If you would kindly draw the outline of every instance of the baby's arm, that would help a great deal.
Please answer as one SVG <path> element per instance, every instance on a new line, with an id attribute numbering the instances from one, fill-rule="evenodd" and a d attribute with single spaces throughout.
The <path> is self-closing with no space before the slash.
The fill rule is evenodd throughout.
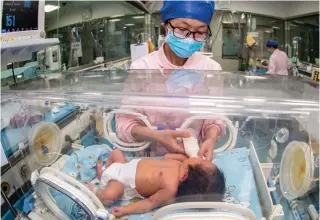
<path id="1" fill-rule="evenodd" d="M 120 217 L 125 215 L 134 214 L 145 213 L 150 211 L 155 208 L 169 204 L 171 204 L 174 200 L 176 192 L 175 190 L 172 190 L 172 187 L 168 188 L 170 187 L 158 190 L 155 194 L 148 198 L 125 206 L 122 206 L 113 208 L 112 213 L 115 217 Z"/>

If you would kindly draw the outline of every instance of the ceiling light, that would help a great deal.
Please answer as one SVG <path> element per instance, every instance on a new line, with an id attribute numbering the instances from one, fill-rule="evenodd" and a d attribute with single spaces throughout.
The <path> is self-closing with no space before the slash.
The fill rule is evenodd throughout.
<path id="1" fill-rule="evenodd" d="M 249 75 L 245 75 L 244 77 L 248 79 L 264 79 L 262 80 L 266 79 L 266 77 L 260 76 L 255 76 L 251 75 L 253 76 Z"/>
<path id="2" fill-rule="evenodd" d="M 251 102 L 266 102 L 267 100 L 266 99 L 256 98 L 244 98 L 244 101 Z"/>
<path id="3" fill-rule="evenodd" d="M 244 19 L 245 18 L 245 14 L 243 13 L 242 12 L 241 19 Z"/>
<path id="4" fill-rule="evenodd" d="M 124 16 L 124 14 L 119 14 L 115 15 L 109 17 L 112 18 Z"/>
<path id="5" fill-rule="evenodd" d="M 280 27 L 274 26 L 271 28 L 276 29 L 280 29 Z"/>
<path id="6" fill-rule="evenodd" d="M 126 29 L 128 27 L 123 27 L 123 29 Z"/>
<path id="7" fill-rule="evenodd" d="M 133 19 L 144 19 L 145 16 L 141 15 L 142 16 L 133 16 Z"/>
<path id="8" fill-rule="evenodd" d="M 296 20 L 294 20 L 294 22 L 300 24 L 305 24 L 303 22 Z"/>
<path id="9" fill-rule="evenodd" d="M 134 24 L 125 24 L 125 26 L 134 26 Z"/>
<path id="10" fill-rule="evenodd" d="M 121 21 L 121 19 L 110 19 L 109 22 L 116 22 Z"/>
<path id="11" fill-rule="evenodd" d="M 61 7 L 54 5 L 45 5 L 45 12 L 47 12 L 47 13 L 58 9 Z"/>

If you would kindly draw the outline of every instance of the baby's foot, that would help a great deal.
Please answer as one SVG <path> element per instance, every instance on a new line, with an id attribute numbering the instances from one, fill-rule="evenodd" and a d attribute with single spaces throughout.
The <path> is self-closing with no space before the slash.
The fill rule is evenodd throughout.
<path id="1" fill-rule="evenodd" d="M 96 189 L 95 185 L 91 182 L 88 182 L 88 187 L 91 191 L 95 193 L 97 189 Z"/>

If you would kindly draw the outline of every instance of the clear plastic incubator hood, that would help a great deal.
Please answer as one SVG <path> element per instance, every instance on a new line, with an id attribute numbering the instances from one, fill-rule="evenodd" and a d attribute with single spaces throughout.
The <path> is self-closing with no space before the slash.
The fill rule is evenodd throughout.
<path id="1" fill-rule="evenodd" d="M 119 201 L 107 207 L 87 188 L 87 183 L 96 179 L 95 166 L 97 160 L 109 155 L 112 150 L 120 149 L 128 159 L 139 157 L 161 157 L 166 153 L 160 145 L 151 141 L 127 141 L 126 137 L 131 136 L 123 127 L 128 128 L 133 121 L 155 130 L 187 130 L 192 132 L 198 141 L 187 143 L 201 146 L 205 136 L 206 126 L 217 125 L 219 132 L 219 137 L 215 145 L 213 161 L 224 173 L 226 181 L 226 189 L 222 201 L 216 201 L 214 194 L 177 197 L 173 204 L 158 208 L 147 213 L 126 215 L 123 219 L 187 220 L 192 219 L 280 219 L 284 216 L 289 219 L 298 219 L 304 215 L 316 220 L 319 210 L 319 84 L 299 78 L 282 76 L 264 75 L 179 69 L 159 71 L 151 70 L 67 72 L 56 78 L 37 78 L 12 86 L 7 90 L 2 90 L 2 146 L 10 164 L 17 156 L 26 162 L 34 193 L 34 209 L 27 215 L 32 219 L 115 219 L 111 211 L 113 206 L 130 204 L 139 200 Z M 193 150 L 187 150 L 185 145 L 186 153 L 194 156 Z M 176 139 L 187 146 L 186 140 Z"/>

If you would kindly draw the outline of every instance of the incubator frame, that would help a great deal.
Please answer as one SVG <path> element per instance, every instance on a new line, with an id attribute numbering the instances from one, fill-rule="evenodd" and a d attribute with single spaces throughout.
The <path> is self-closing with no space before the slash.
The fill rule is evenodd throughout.
<path id="1" fill-rule="evenodd" d="M 144 150 L 149 147 L 151 143 L 150 141 L 127 143 L 123 141 L 118 138 L 116 133 L 112 131 L 112 121 L 116 114 L 121 114 L 132 115 L 136 116 L 148 127 L 157 131 L 157 127 L 151 125 L 146 116 L 143 115 L 143 114 L 132 111 L 118 109 L 120 110 L 115 110 L 107 113 L 103 113 L 103 131 L 104 137 L 114 145 L 114 146 L 123 151 L 134 152 Z M 239 124 L 237 121 L 235 127 L 230 120 L 224 116 L 220 115 L 212 116 L 214 115 L 203 115 L 201 116 L 192 116 L 186 119 L 179 129 L 178 127 L 176 130 L 187 130 L 194 120 L 220 120 L 225 122 L 230 132 L 229 137 L 227 141 L 223 146 L 219 148 L 214 150 L 215 153 L 233 149 L 235 147 Z"/>
<path id="2" fill-rule="evenodd" d="M 89 209 L 91 214 L 96 217 L 101 217 L 100 213 L 105 213 L 102 215 L 110 217 L 105 219 L 113 219 L 113 218 L 104 207 L 98 198 L 84 185 L 75 179 L 59 171 L 59 167 L 62 167 L 68 156 L 63 156 L 50 167 L 46 167 L 41 170 L 40 175 L 37 179 L 34 179 L 37 192 L 40 193 L 40 197 L 49 202 L 50 204 L 45 203 L 56 213 L 58 207 L 52 207 L 55 206 L 53 199 L 45 199 L 51 196 L 48 191 L 43 191 L 38 184 L 51 182 L 50 186 L 56 189 L 61 188 L 61 187 L 69 192 L 71 198 L 76 198 L 84 204 Z M 156 211 L 152 219 L 155 220 L 187 219 L 185 214 L 177 213 L 164 216 L 162 215 L 168 211 L 172 211 L 181 209 L 212 208 L 226 210 L 233 210 L 239 212 L 247 217 L 251 220 L 256 219 L 254 213 L 248 208 L 236 204 L 209 202 L 193 202 L 191 203 L 178 203 L 163 207 Z M 263 207 L 263 216 L 267 215 L 267 219 L 274 220 L 279 220 L 283 217 L 283 212 L 280 205 L 273 205 L 269 191 L 265 181 L 264 176 L 252 143 L 250 143 L 251 145 L 248 150 L 248 155 L 251 163 L 259 197 Z M 191 216 L 207 220 L 213 217 L 219 217 L 224 218 L 227 216 L 235 220 L 241 220 L 246 219 L 242 216 L 231 213 L 220 213 L 222 212 L 215 213 L 209 212 L 191 213 Z"/>

